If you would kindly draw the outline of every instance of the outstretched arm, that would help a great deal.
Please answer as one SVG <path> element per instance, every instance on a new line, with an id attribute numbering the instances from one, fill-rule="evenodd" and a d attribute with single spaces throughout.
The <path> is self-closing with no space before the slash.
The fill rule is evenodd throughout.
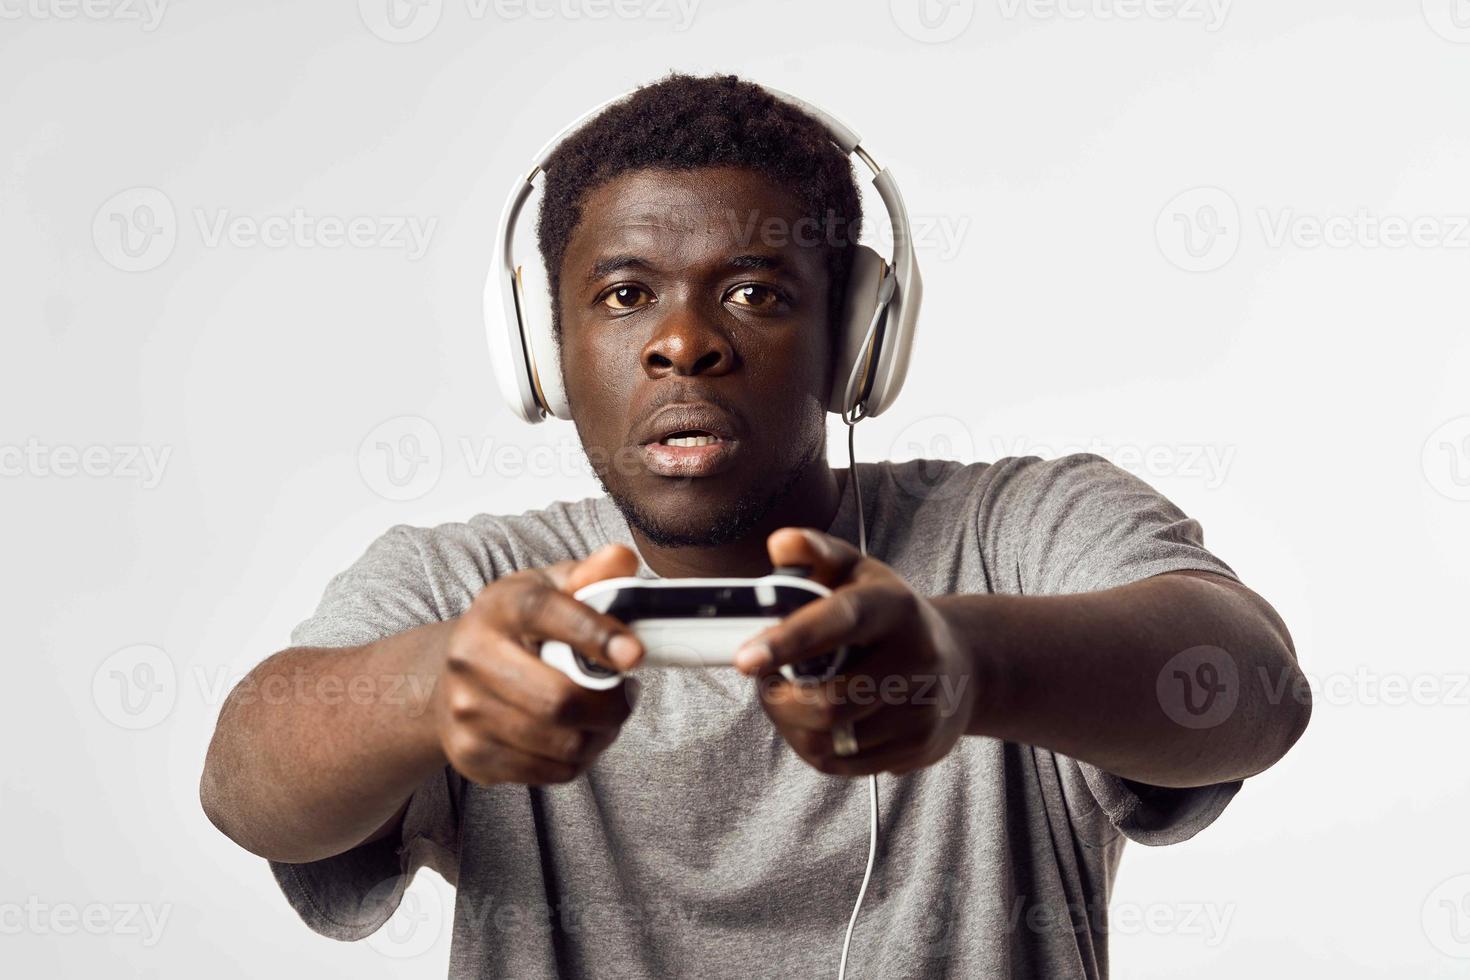
<path id="1" fill-rule="evenodd" d="M 809 529 L 784 529 L 769 539 L 773 563 L 811 566 L 814 577 L 835 590 L 833 596 L 805 607 L 763 633 L 738 655 L 741 669 L 761 677 L 766 709 L 796 751 L 822 771 L 852 775 L 881 771 L 904 772 L 939 761 L 963 735 L 985 735 L 1049 749 L 1137 782 L 1166 787 L 1201 786 L 1250 776 L 1274 764 L 1300 736 L 1310 716 L 1310 699 L 1285 626 L 1266 602 L 1243 585 L 1209 572 L 1171 572 L 1099 592 L 1042 596 L 968 595 L 921 598 L 890 567 L 834 537 Z M 847 674 L 817 688 L 782 682 L 776 669 L 846 644 L 861 647 L 864 655 Z M 851 725 L 858 752 L 838 756 L 831 731 Z"/>
<path id="2" fill-rule="evenodd" d="M 206 814 L 221 831 L 251 852 L 276 861 L 305 864 L 396 833 L 413 790 L 447 763 L 473 782 L 536 785 L 568 781 L 584 770 L 615 737 L 630 708 L 623 692 L 584 691 L 537 657 L 535 643 L 555 638 L 609 667 L 626 670 L 642 655 L 641 646 L 625 625 L 576 601 L 571 595 L 584 584 L 636 570 L 636 555 L 621 545 L 605 547 L 581 562 L 568 561 L 499 578 L 482 589 L 469 609 L 453 620 L 419 626 L 360 647 L 292 648 L 267 659 L 238 685 L 222 709 L 200 782 L 201 801 Z"/>
<path id="3" fill-rule="evenodd" d="M 1042 746 L 1132 780 L 1168 788 L 1206 785 L 1255 775 L 1277 762 L 1304 732 L 1312 705 L 1286 628 L 1269 604 L 1245 586 L 1211 572 L 1177 571 L 1100 592 L 1058 596 L 951 596 L 932 600 L 968 658 L 979 666 L 977 701 L 967 732 Z"/>

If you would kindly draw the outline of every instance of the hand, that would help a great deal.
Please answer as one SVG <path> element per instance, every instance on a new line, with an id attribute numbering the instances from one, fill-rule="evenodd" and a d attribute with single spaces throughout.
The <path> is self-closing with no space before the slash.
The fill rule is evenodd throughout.
<path id="1" fill-rule="evenodd" d="M 947 754 L 968 727 L 977 692 L 973 666 L 942 615 L 885 563 L 862 555 L 849 543 L 812 529 L 782 528 L 767 539 L 772 564 L 809 566 L 813 579 L 833 589 L 832 595 L 808 604 L 752 638 L 736 654 L 736 667 L 760 679 L 762 701 L 769 717 L 797 754 L 823 773 L 853 776 L 881 772 L 904 773 L 933 764 Z M 850 647 L 845 673 L 826 682 L 791 682 L 778 669 L 844 646 Z M 834 729 L 855 739 L 856 752 L 840 756 L 834 746 Z"/>
<path id="2" fill-rule="evenodd" d="M 637 573 L 637 556 L 624 545 L 608 545 L 581 561 L 565 561 L 545 568 L 517 572 L 486 585 L 451 628 L 436 697 L 436 728 L 447 761 L 467 778 L 479 784 L 514 783 L 536 785 L 569 781 L 585 770 L 616 737 L 631 708 L 623 686 L 606 691 L 586 690 L 540 660 L 537 647 L 542 640 L 561 640 L 586 657 L 617 670 L 626 670 L 642 659 L 643 647 L 625 624 L 572 598 L 577 590 L 595 581 Z"/>

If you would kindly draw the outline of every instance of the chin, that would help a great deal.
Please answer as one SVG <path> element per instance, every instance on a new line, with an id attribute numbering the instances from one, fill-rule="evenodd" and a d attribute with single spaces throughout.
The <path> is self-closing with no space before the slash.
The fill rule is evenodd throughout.
<path id="1" fill-rule="evenodd" d="M 658 547 L 714 547 L 746 538 L 788 497 L 797 482 L 814 460 L 820 457 L 823 444 L 818 442 L 800 460 L 757 460 L 754 455 L 747 456 L 728 471 L 712 477 L 667 478 L 642 471 L 636 474 L 598 472 L 600 483 L 631 526 Z"/>
<path id="2" fill-rule="evenodd" d="M 668 481 L 669 486 L 650 495 L 630 495 L 609 491 L 610 495 L 630 524 L 656 545 L 663 547 L 711 547 L 743 539 L 767 516 L 780 497 L 771 486 L 732 488 L 727 484 L 719 488 L 700 488 L 700 480 Z"/>

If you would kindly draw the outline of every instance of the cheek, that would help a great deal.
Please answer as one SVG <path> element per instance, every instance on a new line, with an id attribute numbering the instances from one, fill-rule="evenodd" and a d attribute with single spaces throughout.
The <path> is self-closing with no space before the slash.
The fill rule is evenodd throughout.
<path id="1" fill-rule="evenodd" d="M 751 367 L 759 366 L 760 370 L 791 383 L 806 379 L 824 380 L 830 368 L 831 344 L 823 326 L 801 322 L 791 324 L 783 328 L 753 333 L 740 348 L 742 359 Z"/>
<path id="2" fill-rule="evenodd" d="M 831 357 L 830 346 L 825 340 L 815 341 L 807 337 L 793 337 L 789 342 L 773 344 L 763 355 L 759 364 L 754 365 L 764 377 L 768 377 L 792 394 L 800 391 L 825 401 L 831 370 Z"/>
<path id="3" fill-rule="evenodd" d="M 609 401 L 626 400 L 637 380 L 638 368 L 636 356 L 628 351 L 626 339 L 605 338 L 600 340 L 581 337 L 570 341 L 564 339 L 561 355 L 563 376 L 571 401 L 586 406 L 605 407 Z"/>

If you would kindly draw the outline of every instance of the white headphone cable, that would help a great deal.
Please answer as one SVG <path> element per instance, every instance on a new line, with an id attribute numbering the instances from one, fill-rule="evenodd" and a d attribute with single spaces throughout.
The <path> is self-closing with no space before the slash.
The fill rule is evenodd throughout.
<path id="1" fill-rule="evenodd" d="M 869 774 L 868 779 L 869 796 L 870 840 L 866 868 L 857 898 L 849 920 L 841 952 L 838 980 L 845 980 L 850 945 L 858 916 L 874 869 L 879 831 L 877 784 L 877 774 Z M 849 480 L 852 484 L 855 496 L 859 551 L 862 555 L 867 556 L 867 546 L 861 490 L 855 465 L 854 436 L 856 422 L 864 416 L 844 410 L 843 419 L 848 427 Z"/>

